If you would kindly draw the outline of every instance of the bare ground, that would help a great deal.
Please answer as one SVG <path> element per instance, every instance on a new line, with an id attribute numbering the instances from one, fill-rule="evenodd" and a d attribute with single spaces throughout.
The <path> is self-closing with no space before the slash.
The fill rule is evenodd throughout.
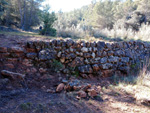
<path id="1" fill-rule="evenodd" d="M 36 88 L 32 86 L 34 88 L 11 90 L 12 91 L 6 90 L 1 90 L 0 94 L 1 96 L 0 109 L 1 113 L 111 113 L 149 113 L 150 111 L 150 107 L 137 102 L 133 95 L 127 93 L 127 92 L 114 89 L 108 87 L 108 88 L 103 89 L 100 95 L 96 97 L 92 98 L 87 98 L 78 100 L 77 98 L 76 100 L 76 92 L 70 92 L 52 93 L 46 92 L 40 88 Z M 57 87 L 51 86 L 49 87 L 54 87 L 54 89 Z"/>

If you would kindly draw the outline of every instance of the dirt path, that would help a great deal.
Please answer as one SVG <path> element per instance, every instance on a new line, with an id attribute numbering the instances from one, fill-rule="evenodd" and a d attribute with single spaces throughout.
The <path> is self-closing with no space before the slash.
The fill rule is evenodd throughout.
<path id="1" fill-rule="evenodd" d="M 0 46 L 3 47 L 10 47 L 18 45 L 18 46 L 23 44 L 24 42 L 31 41 L 38 41 L 40 40 L 45 41 L 50 40 L 50 38 L 46 38 L 42 37 L 44 38 L 38 37 L 28 36 L 16 35 L 12 35 L 0 34 Z"/>
<path id="2" fill-rule="evenodd" d="M 134 97 L 126 92 L 117 90 L 116 89 L 106 88 L 108 89 L 103 89 L 100 95 L 94 98 L 90 98 L 80 99 L 81 100 L 76 99 L 76 92 L 72 92 L 52 93 L 48 93 L 42 90 L 38 89 L 31 89 L 25 90 L 21 89 L 16 91 L 17 93 L 7 91 L 1 91 L 0 93 L 1 97 L 0 108 L 0 112 L 3 113 L 54 113 L 149 113 L 150 111 L 150 107 L 145 106 L 137 103 Z"/>

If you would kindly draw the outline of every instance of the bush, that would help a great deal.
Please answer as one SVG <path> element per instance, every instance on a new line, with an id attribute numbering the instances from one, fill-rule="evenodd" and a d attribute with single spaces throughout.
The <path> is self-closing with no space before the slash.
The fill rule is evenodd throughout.
<path id="1" fill-rule="evenodd" d="M 57 71 L 55 72 L 59 71 L 64 67 L 62 63 L 57 60 L 54 59 L 51 64 L 51 68 L 55 71 Z"/>
<path id="2" fill-rule="evenodd" d="M 70 27 L 68 27 L 64 29 L 62 27 L 61 29 L 57 29 L 57 35 L 60 37 L 64 37 L 65 38 L 69 37 L 74 38 L 80 38 L 85 36 L 85 32 L 80 28 L 78 28 L 73 26 L 69 28 Z"/>
<path id="3" fill-rule="evenodd" d="M 40 30 L 40 35 L 45 35 L 52 36 L 56 36 L 56 29 L 52 28 L 48 28 L 50 29 L 44 29 Z"/>

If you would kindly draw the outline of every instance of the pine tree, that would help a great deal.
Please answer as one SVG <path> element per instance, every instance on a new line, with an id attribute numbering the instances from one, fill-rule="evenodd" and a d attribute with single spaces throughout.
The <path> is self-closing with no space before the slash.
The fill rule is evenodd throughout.
<path id="1" fill-rule="evenodd" d="M 56 29 L 53 28 L 53 25 L 56 20 L 57 20 L 56 16 L 54 12 L 51 13 L 49 12 L 50 8 L 47 4 L 44 8 L 44 9 L 42 13 L 42 17 L 44 17 L 42 19 L 44 24 L 43 28 L 40 32 L 40 34 L 45 35 L 56 36 Z"/>

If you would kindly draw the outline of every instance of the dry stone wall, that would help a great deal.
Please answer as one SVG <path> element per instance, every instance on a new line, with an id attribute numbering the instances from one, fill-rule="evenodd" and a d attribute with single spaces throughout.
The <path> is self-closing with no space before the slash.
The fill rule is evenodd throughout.
<path id="1" fill-rule="evenodd" d="M 150 43 L 133 41 L 126 42 L 110 43 L 101 42 L 101 41 L 96 42 L 74 41 L 71 39 L 61 40 L 57 40 L 53 39 L 55 40 L 45 41 L 31 41 L 24 44 L 20 47 L 0 47 L 0 70 L 8 70 L 23 73 L 47 73 L 58 66 L 54 64 L 59 63 L 58 67 L 61 63 L 64 66 L 59 70 L 65 73 L 74 73 L 78 72 L 82 77 L 90 76 L 91 74 L 93 75 L 104 76 L 108 76 L 113 74 L 113 72 L 119 71 L 126 74 L 130 71 L 132 65 L 136 65 L 139 63 L 143 62 L 149 55 L 150 47 Z"/>

